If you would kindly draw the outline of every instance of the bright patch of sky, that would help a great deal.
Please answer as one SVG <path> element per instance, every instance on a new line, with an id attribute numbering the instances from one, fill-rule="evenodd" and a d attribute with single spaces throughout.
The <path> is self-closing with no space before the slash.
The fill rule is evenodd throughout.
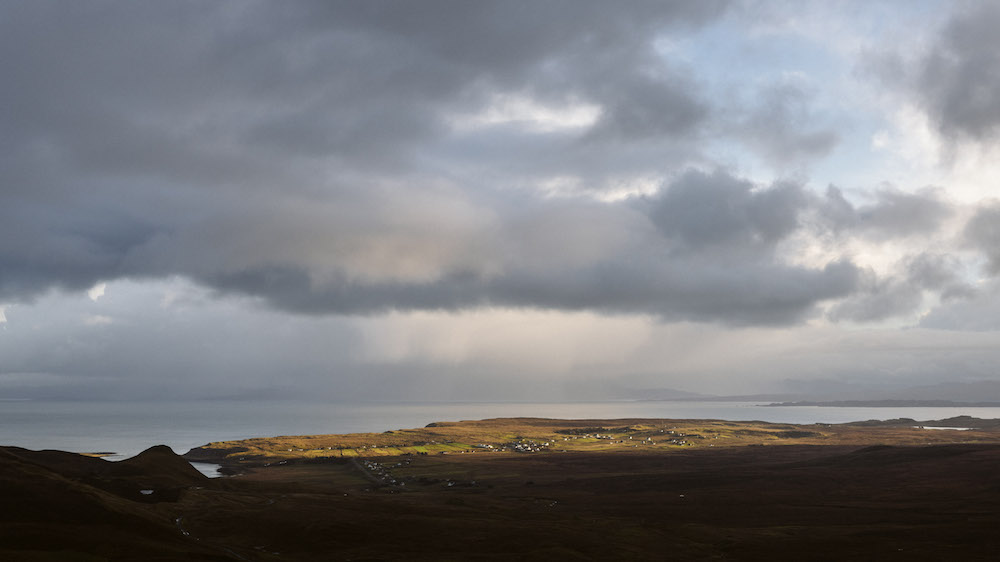
<path id="1" fill-rule="evenodd" d="M 556 106 L 544 104 L 525 95 L 511 94 L 498 94 L 480 112 L 472 114 L 461 114 L 452 116 L 450 122 L 457 132 L 467 132 L 471 130 L 502 126 L 515 126 L 534 133 L 543 133 L 554 132 L 566 129 L 580 129 L 592 126 L 600 114 L 600 107 L 594 104 L 580 103 L 564 103 Z"/>
<path id="2" fill-rule="evenodd" d="M 97 302 L 100 298 L 104 296 L 106 288 L 106 283 L 103 282 L 96 285 L 86 292 L 88 296 L 92 301 Z"/>

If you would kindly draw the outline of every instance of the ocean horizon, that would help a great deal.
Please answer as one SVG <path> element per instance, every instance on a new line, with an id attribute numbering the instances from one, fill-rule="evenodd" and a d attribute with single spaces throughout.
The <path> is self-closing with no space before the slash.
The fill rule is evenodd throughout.
<path id="1" fill-rule="evenodd" d="M 101 402 L 24 400 L 0 401 L 0 445 L 21 447 L 34 450 L 53 449 L 82 453 L 100 452 L 113 453 L 108 460 L 126 459 L 154 445 L 167 445 L 180 454 L 208 442 L 283 435 L 332 434 L 382 431 L 421 427 L 433 422 L 508 417 L 533 417 L 575 419 L 651 418 L 749 420 L 800 424 L 831 423 L 902 418 L 933 420 L 965 415 L 983 418 L 1000 418 L 1000 407 L 840 407 L 806 406 L 769 407 L 763 402 L 669 401 L 538 402 L 374 402 L 328 403 L 282 400 L 233 401 L 227 400 Z"/>

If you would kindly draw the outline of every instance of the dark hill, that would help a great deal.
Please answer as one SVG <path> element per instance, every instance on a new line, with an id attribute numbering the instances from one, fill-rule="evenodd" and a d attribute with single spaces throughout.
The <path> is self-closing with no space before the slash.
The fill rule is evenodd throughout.
<path id="1" fill-rule="evenodd" d="M 816 460 L 800 463 L 799 466 L 805 466 L 839 468 L 887 468 L 897 465 L 903 465 L 909 470 L 915 470 L 923 465 L 934 466 L 933 470 L 939 471 L 953 463 L 964 461 L 963 456 L 974 456 L 978 459 L 990 459 L 991 470 L 1000 459 L 1000 445 L 992 444 L 948 444 L 925 446 L 901 446 L 877 445 L 866 447 L 840 455 L 833 455 Z"/>
<path id="2" fill-rule="evenodd" d="M 25 463 L 50 470 L 55 473 L 132 500 L 145 502 L 174 501 L 179 497 L 180 491 L 189 486 L 203 484 L 207 478 L 180 456 L 176 455 L 169 447 L 160 445 L 149 448 L 136 456 L 119 462 L 112 462 L 67 452 L 50 450 L 36 451 L 13 447 L 1 448 L 6 454 Z M 142 490 L 153 490 L 145 495 Z"/>
<path id="3" fill-rule="evenodd" d="M 846 426 L 867 427 L 940 427 L 963 428 L 992 429 L 1000 429 L 1000 419 L 985 419 L 964 415 L 936 420 L 929 420 L 919 421 L 909 418 L 898 418 L 886 420 L 872 420 L 851 422 L 842 425 Z"/>
<path id="4" fill-rule="evenodd" d="M 146 450 L 134 457 L 112 464 L 108 471 L 109 475 L 124 477 L 134 477 L 138 481 L 145 483 L 147 488 L 184 487 L 203 483 L 208 478 L 196 469 L 186 460 L 172 451 L 169 447 L 162 445 L 157 445 Z"/>
<path id="5" fill-rule="evenodd" d="M 77 476 L 104 473 L 111 464 L 101 459 L 63 451 L 51 450 L 34 451 L 17 447 L 1 447 L 0 451 L 6 456 L 17 459 L 25 463 L 47 468 L 61 474 Z"/>
<path id="6" fill-rule="evenodd" d="M 5 510 L 0 516 L 0 561 L 217 560 L 324 562 L 328 560 L 568 560 L 995 560 L 1000 544 L 1000 435 L 995 430 L 943 431 L 923 429 L 914 420 L 894 420 L 889 426 L 813 424 L 806 426 L 713 420 L 550 420 L 521 418 L 439 423 L 433 427 L 374 434 L 281 437 L 211 444 L 204 449 L 252 448 L 229 462 L 245 469 L 238 479 L 206 479 L 195 473 L 167 447 L 155 447 L 127 461 L 113 463 L 58 452 L 0 448 L 0 492 Z M 502 444 L 515 438 L 520 443 L 553 442 L 547 450 L 486 452 L 477 443 Z M 959 418 L 946 421 L 970 428 L 969 418 Z M 403 442 L 421 443 L 404 452 Z"/>
<path id="7" fill-rule="evenodd" d="M 228 560 L 185 538 L 176 529 L 171 519 L 132 497 L 127 485 L 136 486 L 138 481 L 148 475 L 139 473 L 117 479 L 111 476 L 111 467 L 118 464 L 58 451 L 32 451 L 10 447 L 0 447 L 0 493 L 4 508 L 0 512 L 0 560 Z M 156 479 L 164 476 L 153 472 L 148 477 Z"/>

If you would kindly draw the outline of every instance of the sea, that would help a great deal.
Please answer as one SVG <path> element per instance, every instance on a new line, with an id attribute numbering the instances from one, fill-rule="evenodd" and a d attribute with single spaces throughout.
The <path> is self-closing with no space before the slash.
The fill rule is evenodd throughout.
<path id="1" fill-rule="evenodd" d="M 287 401 L 234 401 L 230 400 L 95 402 L 17 400 L 0 400 L 0 445 L 11 445 L 35 450 L 54 449 L 84 453 L 113 453 L 105 458 L 112 461 L 131 457 L 151 446 L 163 443 L 179 454 L 209 442 L 268 436 L 370 432 L 422 427 L 432 422 L 508 417 L 535 417 L 573 419 L 653 418 L 749 420 L 803 424 L 910 418 L 917 420 L 932 420 L 964 415 L 985 418 L 1000 418 L 1000 407 L 837 407 L 803 406 L 770 407 L 761 402 L 676 401 L 533 402 L 356 402 L 346 403 Z"/>

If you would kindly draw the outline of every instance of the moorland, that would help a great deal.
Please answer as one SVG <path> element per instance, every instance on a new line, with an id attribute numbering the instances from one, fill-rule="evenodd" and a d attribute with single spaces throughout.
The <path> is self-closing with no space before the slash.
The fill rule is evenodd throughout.
<path id="1" fill-rule="evenodd" d="M 65 452 L 0 447 L 0 490 L 7 509 L 0 511 L 0 560 L 30 560 L 623 560 L 992 560 L 1000 543 L 995 531 L 1000 523 L 1000 421 L 963 418 L 920 422 L 906 419 L 831 425 L 660 419 L 568 420 L 520 418 L 434 423 L 426 427 L 367 434 L 288 436 L 210 443 L 179 456 L 166 447 L 157 446 L 119 463 Z M 218 462 L 227 477 L 208 479 L 186 461 Z"/>

